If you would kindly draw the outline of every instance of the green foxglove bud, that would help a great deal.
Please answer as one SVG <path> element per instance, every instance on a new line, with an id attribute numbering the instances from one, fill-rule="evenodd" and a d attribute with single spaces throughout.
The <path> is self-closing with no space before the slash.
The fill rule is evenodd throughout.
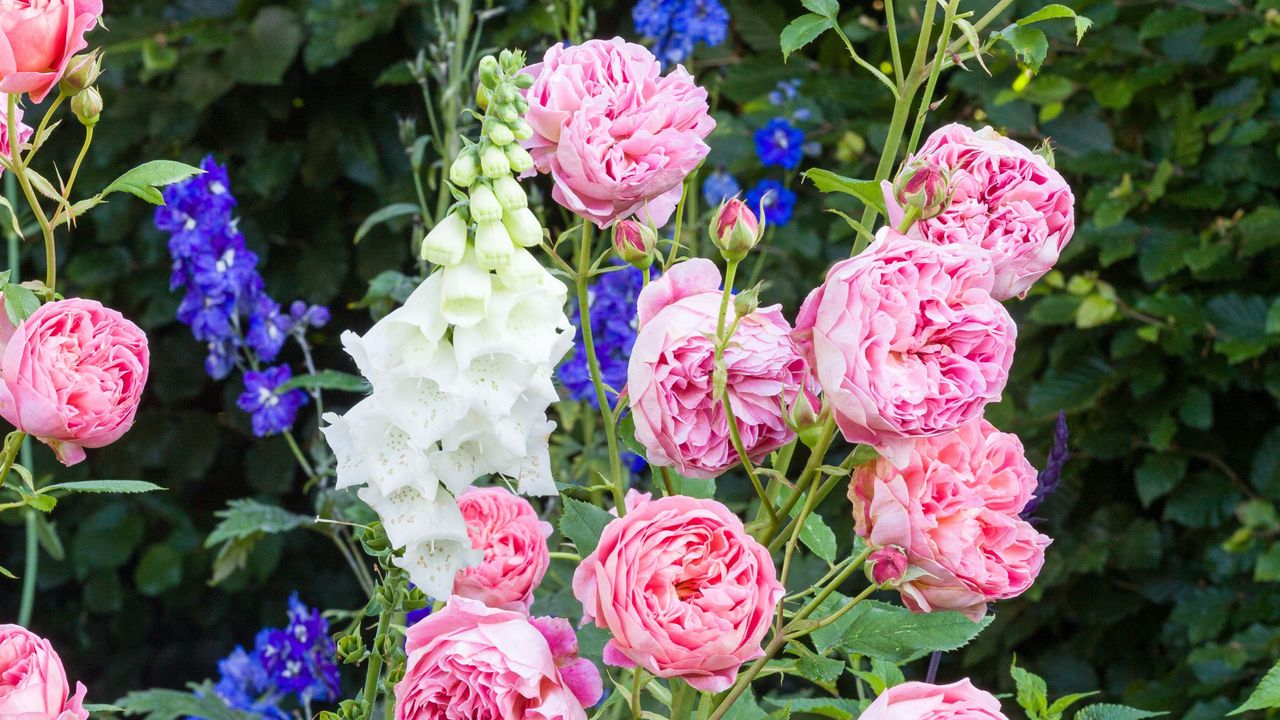
<path id="1" fill-rule="evenodd" d="M 486 55 L 479 61 L 479 77 L 482 85 L 487 88 L 492 89 L 496 87 L 499 83 L 501 75 L 498 59 L 491 55 Z"/>
<path id="2" fill-rule="evenodd" d="M 629 218 L 617 224 L 614 229 L 613 242 L 614 249 L 619 258 L 637 268 L 644 270 L 651 266 L 655 258 L 657 242 L 656 230 Z"/>
<path id="3" fill-rule="evenodd" d="M 494 145 L 503 146 L 513 143 L 516 139 L 511 129 L 505 123 L 494 123 L 489 130 L 487 135 L 489 139 Z"/>
<path id="4" fill-rule="evenodd" d="M 732 198 L 721 204 L 712 218 L 709 229 L 712 240 L 727 260 L 736 261 L 743 259 L 761 238 L 763 231 L 755 215 L 745 203 L 736 198 Z"/>
<path id="5" fill-rule="evenodd" d="M 492 181 L 492 189 L 504 211 L 514 211 L 527 207 L 527 197 L 525 191 L 517 180 L 509 174 Z"/>
<path id="6" fill-rule="evenodd" d="M 490 273 L 478 266 L 474 251 L 468 249 L 462 263 L 443 269 L 441 314 L 449 324 L 460 326 L 470 326 L 480 321 L 485 315 L 488 301 L 492 292 L 492 282 Z"/>
<path id="7" fill-rule="evenodd" d="M 487 270 L 497 270 L 509 264 L 516 250 L 511 237 L 502 222 L 496 221 L 487 222 L 477 221 L 475 237 L 475 252 L 478 265 Z"/>
<path id="8" fill-rule="evenodd" d="M 526 207 L 503 213 L 503 225 L 509 235 L 510 240 L 523 247 L 532 247 L 541 243 L 543 239 L 543 229 L 535 214 Z"/>
<path id="9" fill-rule="evenodd" d="M 481 84 L 477 85 L 475 99 L 477 105 L 481 111 L 487 110 L 490 102 L 490 92 Z"/>
<path id="10" fill-rule="evenodd" d="M 478 223 L 496 222 L 502 218 L 502 207 L 494 192 L 487 184 L 478 183 L 471 188 L 469 196 L 471 217 Z"/>
<path id="11" fill-rule="evenodd" d="M 76 95 L 71 101 L 71 109 L 79 121 L 86 127 L 92 127 L 98 123 L 103 106 L 101 95 L 96 88 L 90 87 Z"/>
<path id="12" fill-rule="evenodd" d="M 512 83 L 502 83 L 495 92 L 495 99 L 500 103 L 506 105 L 513 104 L 520 95 L 518 90 Z"/>
<path id="13" fill-rule="evenodd" d="M 485 177 L 492 179 L 511 174 L 512 169 L 511 164 L 502 147 L 488 146 L 480 153 L 480 162 L 482 171 Z"/>
<path id="14" fill-rule="evenodd" d="M 516 144 L 512 144 L 504 147 L 503 150 L 507 157 L 510 170 L 517 174 L 521 174 L 533 169 L 534 163 L 532 158 L 528 151 Z"/>
<path id="15" fill-rule="evenodd" d="M 504 123 L 512 123 L 519 118 L 519 113 L 513 105 L 505 104 L 496 107 L 494 113 Z"/>
<path id="16" fill-rule="evenodd" d="M 455 265 L 462 261 L 467 245 L 467 224 L 458 211 L 449 214 L 426 235 L 422 245 L 422 257 L 434 264 L 445 266 Z"/>
<path id="17" fill-rule="evenodd" d="M 521 118 L 517 118 L 514 122 L 510 124 L 514 137 L 518 140 L 527 140 L 532 137 L 533 133 L 532 126 L 526 121 Z"/>
<path id="18" fill-rule="evenodd" d="M 517 87 L 523 90 L 526 90 L 532 87 L 536 79 L 533 75 L 526 73 L 521 73 L 514 76 L 514 81 Z"/>
<path id="19" fill-rule="evenodd" d="M 546 272 L 530 252 L 524 249 L 516 249 L 511 261 L 505 266 L 497 270 L 498 277 L 507 288 L 514 290 L 522 290 L 535 286 Z"/>
<path id="20" fill-rule="evenodd" d="M 475 181 L 478 175 L 478 162 L 474 150 L 469 149 L 463 151 L 450 166 L 449 175 L 450 180 L 453 184 L 463 188 L 470 187 Z"/>

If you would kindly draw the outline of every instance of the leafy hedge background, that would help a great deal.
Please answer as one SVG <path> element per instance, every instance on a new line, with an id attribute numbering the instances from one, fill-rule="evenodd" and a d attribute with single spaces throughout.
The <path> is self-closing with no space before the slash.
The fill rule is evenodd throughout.
<path id="1" fill-rule="evenodd" d="M 1045 505 L 1046 531 L 1055 538 L 1045 572 L 1027 599 L 1001 604 L 992 628 L 942 664 L 942 679 L 971 674 L 988 687 L 1008 689 L 1008 656 L 1045 676 L 1056 694 L 1102 688 L 1107 698 L 1189 719 L 1217 719 L 1236 706 L 1280 653 L 1280 445 L 1280 207 L 1280 0 L 1081 1 L 1068 4 L 1095 23 L 1079 47 L 1068 25 L 1051 27 L 1047 64 L 1034 77 L 1005 52 L 946 76 L 934 120 L 994 125 L 1030 145 L 1052 137 L 1058 164 L 1077 192 L 1078 231 L 1056 273 L 1013 306 L 1021 334 L 1013 382 L 992 421 L 1023 436 L 1034 463 L 1042 463 L 1054 417 L 1064 409 L 1073 432 L 1064 487 Z M 393 287 L 369 282 L 386 269 L 410 269 L 409 228 L 393 222 L 351 242 L 369 212 L 413 195 L 397 119 L 421 115 L 422 97 L 402 63 L 439 38 L 433 0 L 298 0 L 282 3 L 223 0 L 119 0 L 108 4 L 106 111 L 82 182 L 100 185 L 142 158 L 167 157 L 195 163 L 208 152 L 230 165 L 245 234 L 258 253 L 273 296 L 331 304 L 336 318 L 320 338 L 319 364 L 348 370 L 335 336 L 344 326 L 362 329 Z M 57 638 L 67 663 L 101 702 L 148 685 L 172 687 L 213 674 L 216 660 L 264 624 L 279 624 L 290 590 L 321 607 L 354 607 L 361 602 L 351 575 L 322 537 L 304 532 L 266 538 L 250 557 L 248 570 L 210 586 L 212 554 L 202 543 L 228 499 L 252 496 L 308 514 L 299 476 L 283 440 L 254 441 L 233 401 L 239 387 L 210 382 L 201 370 L 202 350 L 175 321 L 165 241 L 140 203 L 116 200 L 60 247 L 69 292 L 97 297 L 139 321 L 152 337 L 153 377 L 134 433 L 69 472 L 41 453 L 36 466 L 63 479 L 126 478 L 153 480 L 171 490 L 134 499 L 77 498 L 61 507 L 42 562 L 35 630 Z M 697 55 L 696 73 L 713 90 L 719 122 L 708 167 L 724 166 L 748 186 L 766 175 L 756 164 L 750 133 L 779 112 L 764 99 L 780 80 L 798 79 L 809 139 L 821 143 L 824 163 L 847 176 L 868 177 L 890 113 L 884 89 L 852 67 L 837 40 L 828 36 L 782 64 L 776 34 L 800 9 L 787 1 L 728 0 L 734 34 L 727 45 Z M 806 210 L 842 203 L 791 177 L 802 211 L 773 237 L 763 268 L 774 296 L 793 308 L 831 260 L 847 254 L 852 235 L 837 216 Z M 485 46 L 526 46 L 535 58 L 557 33 L 545 2 L 515 0 L 486 26 Z M 844 2 L 841 21 L 869 58 L 886 57 L 880 4 Z M 632 35 L 628 2 L 589 2 L 599 36 Z M 22 526 L 0 526 L 0 565 L 22 568 Z M 833 496 L 822 512 L 847 544 L 847 506 Z M 13 584 L 0 588 L 0 617 L 16 616 L 18 592 Z M 69 162 L 77 133 L 66 132 L 54 154 Z M 1008 17 L 1024 16 L 1042 3 L 1020 2 Z M 22 271 L 29 277 L 41 261 L 27 251 Z M 898 3 L 907 28 L 916 3 Z"/>

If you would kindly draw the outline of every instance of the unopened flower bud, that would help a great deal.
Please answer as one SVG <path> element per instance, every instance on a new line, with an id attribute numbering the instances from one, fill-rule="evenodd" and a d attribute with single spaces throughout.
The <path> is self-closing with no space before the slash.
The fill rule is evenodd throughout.
<path id="1" fill-rule="evenodd" d="M 344 664 L 355 664 L 361 662 L 364 658 L 364 647 L 361 639 L 358 635 L 342 633 L 336 640 L 336 655 L 338 660 Z"/>
<path id="2" fill-rule="evenodd" d="M 474 325 L 485 317 L 488 300 L 492 292 L 492 282 L 490 274 L 478 265 L 473 251 L 468 250 L 462 263 L 443 269 L 441 314 L 447 322 L 456 326 L 467 327 Z"/>
<path id="3" fill-rule="evenodd" d="M 617 224 L 614 229 L 613 240 L 614 249 L 619 258 L 638 269 L 645 270 L 649 268 L 654 261 L 658 239 L 656 231 L 652 228 L 633 219 L 628 219 Z"/>
<path id="4" fill-rule="evenodd" d="M 513 104 L 519 96 L 519 91 L 512 83 L 502 83 L 497 89 L 495 93 L 495 99 L 502 104 Z"/>
<path id="5" fill-rule="evenodd" d="M 917 208 L 920 220 L 936 217 L 950 205 L 950 191 L 948 185 L 948 174 L 944 168 L 930 160 L 916 160 L 909 164 L 900 174 L 894 184 L 895 199 L 904 208 Z"/>
<path id="6" fill-rule="evenodd" d="M 412 148 L 417 138 L 416 119 L 411 116 L 397 118 L 397 127 L 398 137 L 402 146 L 406 148 Z"/>
<path id="7" fill-rule="evenodd" d="M 484 87 L 491 89 L 495 88 L 498 84 L 500 79 L 500 69 L 498 59 L 491 55 L 485 55 L 479 62 L 479 77 L 481 82 Z"/>
<path id="8" fill-rule="evenodd" d="M 506 124 L 500 122 L 498 123 L 493 123 L 488 132 L 487 136 L 494 145 L 503 146 L 513 143 L 516 139 L 512 131 Z"/>
<path id="9" fill-rule="evenodd" d="M 455 265 L 462 261 L 466 249 L 468 225 L 456 211 L 449 214 L 426 235 L 422 244 L 422 257 L 434 264 L 445 266 Z"/>
<path id="10" fill-rule="evenodd" d="M 532 126 L 526 121 L 521 118 L 518 118 L 510 124 L 514 137 L 518 140 L 527 140 L 532 137 L 533 133 Z"/>
<path id="11" fill-rule="evenodd" d="M 527 197 L 523 188 L 517 180 L 509 174 L 496 179 L 491 183 L 492 189 L 504 211 L 513 211 L 527 207 Z"/>
<path id="12" fill-rule="evenodd" d="M 889 545 L 874 549 L 868 557 L 864 569 L 869 579 L 879 587 L 893 586 L 904 577 L 907 571 L 909 563 L 905 552 L 899 546 Z"/>
<path id="13" fill-rule="evenodd" d="M 487 184 L 479 183 L 472 187 L 469 194 L 471 215 L 473 220 L 480 223 L 496 222 L 502 218 L 502 206 L 492 189 Z"/>
<path id="14" fill-rule="evenodd" d="M 477 84 L 475 98 L 476 104 L 481 111 L 487 110 L 490 102 L 490 94 L 483 84 Z"/>
<path id="15" fill-rule="evenodd" d="M 449 174 L 450 181 L 457 186 L 465 188 L 473 184 L 478 175 L 478 161 L 474 151 L 463 151 L 453 162 L 450 167 Z"/>
<path id="16" fill-rule="evenodd" d="M 475 247 L 476 259 L 481 268 L 488 270 L 496 270 L 506 266 L 514 255 L 516 249 L 510 236 L 503 223 L 498 221 L 484 222 L 477 221 L 475 237 Z"/>
<path id="17" fill-rule="evenodd" d="M 520 174 L 527 172 L 535 166 L 531 155 L 522 147 L 516 144 L 511 144 L 506 146 L 502 149 L 506 156 L 511 171 Z"/>
<path id="18" fill-rule="evenodd" d="M 499 60 L 503 68 L 511 69 L 516 58 L 516 54 L 509 49 L 503 49 L 499 55 Z M 515 69 L 519 69 L 517 66 Z"/>
<path id="19" fill-rule="evenodd" d="M 76 95 L 71 101 L 71 109 L 79 121 L 86 127 L 92 127 L 98 123 L 103 106 L 101 95 L 96 88 L 90 87 Z"/>
<path id="20" fill-rule="evenodd" d="M 543 227 L 534 213 L 526 207 L 503 213 L 503 225 L 506 229 L 511 241 L 522 247 L 533 247 L 539 245 L 543 239 Z"/>
<path id="21" fill-rule="evenodd" d="M 526 90 L 532 87 L 536 79 L 532 74 L 526 73 L 515 74 L 514 81 L 517 87 L 523 90 Z"/>
<path id="22" fill-rule="evenodd" d="M 545 271 L 532 254 L 526 249 L 516 249 L 509 263 L 497 270 L 498 277 L 507 288 L 516 291 L 527 289 L 536 285 L 545 273 Z"/>
<path id="23" fill-rule="evenodd" d="M 756 216 L 746 204 L 737 198 L 731 198 L 723 203 L 713 216 L 709 228 L 712 240 L 721 251 L 726 260 L 735 261 L 743 259 L 758 242 L 762 234 L 762 230 Z"/>
<path id="24" fill-rule="evenodd" d="M 513 122 L 519 118 L 519 114 L 514 106 L 509 104 L 504 104 L 496 107 L 493 114 L 504 123 L 509 123 Z"/>
<path id="25" fill-rule="evenodd" d="M 480 153 L 480 162 L 482 171 L 485 177 L 493 179 L 510 174 L 513 169 L 503 147 L 489 146 Z"/>
<path id="26" fill-rule="evenodd" d="M 75 96 L 80 92 L 94 85 L 101 73 L 101 60 L 100 51 L 95 51 L 88 54 L 75 56 L 68 61 L 67 69 L 59 84 L 59 88 L 62 93 L 69 96 Z"/>
<path id="27" fill-rule="evenodd" d="M 362 530 L 357 538 L 367 553 L 379 557 L 390 549 L 390 543 L 385 530 L 380 522 L 374 522 Z"/>
<path id="28" fill-rule="evenodd" d="M 738 293 L 733 298 L 734 311 L 737 317 L 745 317 L 755 312 L 759 306 L 759 294 L 757 289 L 753 288 Z"/>
<path id="29" fill-rule="evenodd" d="M 807 447 L 813 447 L 822 439 L 825 419 L 820 410 L 821 401 L 803 388 L 796 396 L 787 412 L 787 423 L 790 428 L 795 431 L 803 444 Z"/>

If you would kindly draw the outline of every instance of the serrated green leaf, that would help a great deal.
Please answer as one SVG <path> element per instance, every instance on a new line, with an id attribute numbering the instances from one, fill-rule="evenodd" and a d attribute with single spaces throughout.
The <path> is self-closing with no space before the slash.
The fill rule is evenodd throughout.
<path id="1" fill-rule="evenodd" d="M 333 370 L 322 370 L 313 374 L 305 374 L 296 376 L 278 386 L 274 392 L 279 394 L 295 388 L 308 389 L 319 389 L 361 393 L 368 393 L 371 389 L 371 385 L 365 378 L 349 373 Z"/>
<path id="2" fill-rule="evenodd" d="M 1280 708 L 1280 662 L 1277 662 L 1265 675 L 1244 704 L 1232 711 L 1228 715 L 1235 715 L 1254 710 Z"/>
<path id="3" fill-rule="evenodd" d="M 801 3 L 804 8 L 814 13 L 834 19 L 839 11 L 839 3 L 835 0 L 801 0 Z"/>
<path id="4" fill-rule="evenodd" d="M 1051 703 L 1048 709 L 1048 714 L 1050 718 L 1060 718 L 1063 713 L 1071 706 L 1083 699 L 1099 694 L 1098 690 L 1089 692 L 1075 693 L 1063 696 Z"/>
<path id="5" fill-rule="evenodd" d="M 104 493 L 133 494 L 167 490 L 151 482 L 134 480 L 90 480 L 88 481 L 75 481 L 52 484 L 39 489 L 41 493 L 60 491 L 75 493 Z"/>
<path id="6" fill-rule="evenodd" d="M 200 685 L 191 685 L 192 692 L 164 689 L 155 689 L 132 692 L 114 702 L 128 715 L 143 715 L 149 720 L 176 720 L 187 717 L 199 717 L 208 720 L 253 720 L 257 715 L 231 709 L 220 699 L 208 681 Z"/>
<path id="7" fill-rule="evenodd" d="M 59 562 L 65 559 L 65 549 L 56 529 L 55 523 L 42 515 L 35 516 L 37 536 L 41 546 L 52 559 Z"/>
<path id="8" fill-rule="evenodd" d="M 156 188 L 167 186 L 204 172 L 200 169 L 180 162 L 165 160 L 155 160 L 140 165 L 124 173 L 106 187 L 100 194 L 107 195 L 116 192 L 126 192 L 157 205 L 163 205 L 163 197 Z"/>
<path id="9" fill-rule="evenodd" d="M 783 30 L 780 36 L 780 45 L 785 62 L 790 55 L 811 42 L 824 32 L 832 27 L 831 19 L 822 15 L 814 13 L 809 13 L 793 20 Z"/>
<path id="10" fill-rule="evenodd" d="M 409 203 L 394 203 L 383 207 L 372 213 L 361 223 L 354 236 L 353 242 L 358 243 L 376 226 L 396 218 L 412 215 L 417 215 L 420 211 L 417 205 Z"/>
<path id="11" fill-rule="evenodd" d="M 817 650 L 824 653 L 837 646 L 848 652 L 897 663 L 905 663 L 936 651 L 952 651 L 964 646 L 981 632 L 994 619 L 990 614 L 977 623 L 958 612 L 946 611 L 927 613 L 913 613 L 902 607 L 872 600 L 864 600 L 833 624 L 812 634 Z M 834 593 L 814 615 L 814 620 L 832 614 L 850 599 Z"/>
<path id="12" fill-rule="evenodd" d="M 311 517 L 290 512 L 280 507 L 266 504 L 250 498 L 230 500 L 227 508 L 214 513 L 215 517 L 220 518 L 220 522 L 206 538 L 204 545 L 207 549 L 229 540 L 245 539 L 256 535 L 281 533 L 312 524 L 315 520 Z"/>
<path id="13" fill-rule="evenodd" d="M 1041 30 L 1017 24 L 1012 24 L 994 35 L 1010 47 L 1019 61 L 1030 67 L 1033 72 L 1038 72 L 1047 54 L 1048 48 L 1047 38 Z"/>
<path id="14" fill-rule="evenodd" d="M 4 296 L 4 308 L 9 321 L 16 326 L 26 319 L 40 307 L 41 303 L 37 296 L 29 289 L 17 284 L 5 283 L 2 289 Z"/>
<path id="15" fill-rule="evenodd" d="M 1038 675 L 1018 666 L 1015 659 L 1010 668 L 1011 675 L 1015 682 L 1016 690 L 1016 701 L 1023 709 L 1031 720 L 1049 720 L 1046 716 L 1048 706 L 1047 683 Z"/>
<path id="16" fill-rule="evenodd" d="M 616 518 L 605 510 L 590 504 L 570 498 L 563 497 L 564 510 L 559 525 L 561 531 L 575 546 L 581 555 L 585 557 L 596 549 L 601 535 L 605 527 Z"/>
<path id="17" fill-rule="evenodd" d="M 780 709 L 789 708 L 790 713 L 810 714 L 837 720 L 851 720 L 859 715 L 862 709 L 862 705 L 857 699 L 827 698 L 799 698 L 772 697 L 764 699 L 772 706 Z"/>
<path id="18" fill-rule="evenodd" d="M 804 178 L 812 182 L 822 193 L 839 192 L 858 198 L 868 206 L 877 209 L 881 214 L 885 214 L 885 202 L 880 184 L 872 180 L 860 180 L 849 178 L 827 170 L 814 168 L 806 171 L 802 174 Z"/>
<path id="19" fill-rule="evenodd" d="M 1110 704 L 1095 704 L 1083 708 L 1074 716 L 1074 720 L 1140 720 L 1164 715 L 1167 713 L 1147 711 L 1125 706 Z"/>

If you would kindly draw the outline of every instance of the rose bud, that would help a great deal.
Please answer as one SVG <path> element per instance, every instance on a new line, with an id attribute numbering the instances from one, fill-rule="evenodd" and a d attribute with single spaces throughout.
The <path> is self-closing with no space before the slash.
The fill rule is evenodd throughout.
<path id="1" fill-rule="evenodd" d="M 432 263 L 443 266 L 455 265 L 462 261 L 466 249 L 468 225 L 463 219 L 460 213 L 455 211 L 449 214 L 425 236 L 422 246 L 422 257 Z"/>
<path id="2" fill-rule="evenodd" d="M 652 228 L 635 220 L 628 219 L 617 224 L 614 229 L 613 240 L 614 249 L 619 258 L 639 269 L 647 269 L 653 264 L 657 242 L 657 234 Z"/>
<path id="3" fill-rule="evenodd" d="M 918 160 L 910 163 L 900 174 L 894 184 L 895 197 L 901 206 L 916 208 L 919 212 L 918 218 L 927 219 L 935 217 L 948 208 L 951 199 L 948 175 L 944 168 L 930 160 Z"/>
<path id="4" fill-rule="evenodd" d="M 797 434 L 802 443 L 808 447 L 814 447 L 823 435 L 823 426 L 826 420 L 825 414 L 821 412 L 821 401 L 808 391 L 797 393 L 795 400 L 788 409 L 787 420 L 788 424 Z"/>
<path id="5" fill-rule="evenodd" d="M 745 203 L 735 197 L 723 202 L 712 218 L 709 228 L 712 240 L 721 251 L 726 260 L 739 261 L 758 243 L 763 231 L 756 216 Z"/>
<path id="6" fill-rule="evenodd" d="M 80 92 L 94 85 L 101 72 L 101 60 L 100 51 L 96 50 L 92 53 L 72 57 L 68 63 L 66 72 L 60 82 L 60 91 L 69 96 L 75 96 Z"/>
<path id="7" fill-rule="evenodd" d="M 91 87 L 77 94 L 71 101 L 71 109 L 79 121 L 86 127 L 91 127 L 97 124 L 103 107 L 102 97 L 96 88 Z"/>
<path id="8" fill-rule="evenodd" d="M 865 566 L 865 571 L 869 579 L 878 586 L 892 586 L 904 576 L 908 567 L 908 560 L 906 555 L 900 547 L 891 545 L 878 548 L 871 552 L 867 559 Z"/>

